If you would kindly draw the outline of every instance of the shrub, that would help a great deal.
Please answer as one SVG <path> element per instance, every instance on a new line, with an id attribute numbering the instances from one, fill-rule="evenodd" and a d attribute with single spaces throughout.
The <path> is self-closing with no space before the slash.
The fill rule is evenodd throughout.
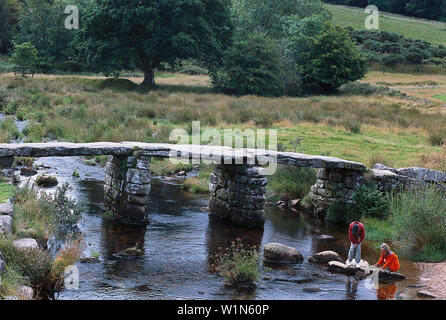
<path id="1" fill-rule="evenodd" d="M 216 270 L 231 284 L 237 287 L 241 284 L 247 283 L 251 284 L 258 279 L 260 274 L 259 269 L 259 255 L 256 246 L 246 248 L 239 242 L 237 243 L 232 243 L 231 247 L 225 249 L 225 251 L 221 250 L 217 255 L 216 261 L 217 265 Z"/>
<path id="2" fill-rule="evenodd" d="M 280 49 L 277 43 L 265 34 L 256 33 L 248 35 L 246 38 L 240 38 L 235 40 L 233 46 L 225 52 L 223 60 L 223 67 L 212 75 L 212 82 L 215 89 L 220 92 L 239 95 L 252 94 L 266 96 L 277 96 L 281 94 L 281 89 L 279 77 L 280 69 Z"/>
<path id="3" fill-rule="evenodd" d="M 40 249 L 20 249 L 14 246 L 11 239 L 0 239 L 0 250 L 3 254 L 8 264 L 8 266 L 25 277 L 31 284 L 36 285 L 46 277 L 50 273 L 52 266 L 52 262 L 50 254 Z"/>
<path id="4" fill-rule="evenodd" d="M 43 192 L 39 193 L 33 188 L 26 186 L 17 189 L 15 195 L 14 208 L 15 212 L 14 216 L 13 225 L 14 231 L 17 235 L 25 237 L 31 237 L 41 241 L 46 241 L 51 236 L 57 233 L 66 233 L 68 229 L 74 227 L 81 218 L 84 204 L 76 202 L 67 195 L 68 192 L 71 188 L 67 182 L 62 186 L 57 188 L 53 196 Z"/>
<path id="5" fill-rule="evenodd" d="M 318 15 L 314 15 L 308 18 L 300 19 L 292 16 L 287 20 L 286 31 L 287 55 L 293 60 L 304 83 L 308 85 L 316 84 L 327 90 L 336 88 L 350 81 L 354 81 L 363 78 L 366 72 L 366 62 L 357 49 L 347 33 L 340 28 L 332 24 L 323 17 Z"/>
<path id="6" fill-rule="evenodd" d="M 22 44 L 15 44 L 14 47 L 14 52 L 12 56 L 12 62 L 20 66 L 32 66 L 36 64 L 38 60 L 38 52 L 35 46 L 33 45 L 29 42 L 26 42 Z"/>
<path id="7" fill-rule="evenodd" d="M 416 188 L 402 192 L 396 196 L 392 198 L 391 207 L 393 215 L 393 237 L 398 243 L 400 249 L 404 256 L 417 260 L 438 261 L 446 258 L 446 194 L 435 187 L 429 187 L 425 188 Z"/>
<path id="8" fill-rule="evenodd" d="M 352 209 L 358 213 L 358 217 L 366 216 L 365 217 L 383 218 L 388 217 L 390 210 L 390 204 L 389 200 L 386 195 L 385 195 L 376 188 L 378 187 L 374 184 L 366 185 L 368 184 L 364 184 L 356 190 L 353 198 L 353 202 Z"/>

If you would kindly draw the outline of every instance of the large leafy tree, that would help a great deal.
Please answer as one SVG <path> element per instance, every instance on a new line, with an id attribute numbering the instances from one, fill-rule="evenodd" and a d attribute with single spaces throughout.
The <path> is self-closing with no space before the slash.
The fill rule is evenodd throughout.
<path id="1" fill-rule="evenodd" d="M 179 58 L 198 58 L 210 63 L 215 59 L 220 59 L 222 52 L 230 42 L 232 30 L 230 19 L 230 0 L 95 0 L 83 16 L 81 31 L 78 38 L 80 53 L 90 65 L 94 66 L 97 72 L 108 72 L 117 71 L 127 67 L 139 67 L 144 73 L 143 86 L 150 87 L 154 86 L 154 69 L 162 62 L 172 63 Z"/>
<path id="2" fill-rule="evenodd" d="M 357 49 L 345 30 L 333 25 L 331 22 L 318 15 L 314 15 L 310 17 L 301 19 L 291 17 L 288 21 L 285 28 L 287 47 L 287 53 L 294 62 L 301 77 L 306 84 L 316 84 L 327 90 L 333 89 L 338 87 L 345 83 L 363 78 L 366 72 L 366 62 Z"/>

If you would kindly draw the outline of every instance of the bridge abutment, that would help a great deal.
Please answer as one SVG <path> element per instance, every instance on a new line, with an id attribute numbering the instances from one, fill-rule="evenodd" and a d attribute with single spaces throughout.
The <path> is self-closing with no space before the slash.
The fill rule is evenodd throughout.
<path id="1" fill-rule="evenodd" d="M 262 173 L 262 168 L 249 165 L 220 165 L 214 169 L 210 176 L 210 195 L 211 195 L 209 207 L 212 215 L 216 216 L 224 220 L 229 221 L 241 226 L 252 228 L 263 228 L 265 220 L 265 214 L 264 210 L 267 179 Z"/>
<path id="2" fill-rule="evenodd" d="M 151 190 L 150 157 L 140 153 L 136 152 L 131 156 L 109 156 L 105 169 L 106 173 L 104 188 L 104 201 L 106 209 L 114 212 L 122 222 L 129 224 L 135 224 L 140 225 L 148 223 L 147 214 L 147 208 L 148 196 Z"/>
<path id="3" fill-rule="evenodd" d="M 316 184 L 312 186 L 309 195 L 316 206 L 319 214 L 325 214 L 329 206 L 334 203 L 338 202 L 346 204 L 352 201 L 356 190 L 358 188 L 364 183 L 364 177 L 363 172 L 344 169 L 318 169 Z"/>

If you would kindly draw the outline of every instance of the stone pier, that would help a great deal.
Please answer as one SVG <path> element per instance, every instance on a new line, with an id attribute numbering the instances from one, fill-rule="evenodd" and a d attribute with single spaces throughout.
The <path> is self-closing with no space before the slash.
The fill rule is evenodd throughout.
<path id="1" fill-rule="evenodd" d="M 328 208 L 332 203 L 339 202 L 346 204 L 352 201 L 356 189 L 360 187 L 365 181 L 363 172 L 353 170 L 332 168 L 319 169 L 316 183 L 311 188 L 310 196 L 317 208 L 318 212 L 324 214 Z"/>
<path id="2" fill-rule="evenodd" d="M 220 165 L 210 174 L 210 193 L 211 197 L 209 206 L 212 215 L 216 216 L 224 220 L 230 221 L 238 225 L 251 228 L 263 228 L 265 217 L 264 209 L 267 180 L 262 174 L 262 168 L 248 165 Z"/>
<path id="3" fill-rule="evenodd" d="M 106 209 L 116 213 L 120 221 L 129 224 L 143 225 L 148 223 L 147 214 L 147 208 L 148 196 L 151 190 L 150 157 L 139 152 L 134 152 L 133 156 L 108 156 L 108 161 L 105 168 L 106 174 L 104 189 L 104 201 Z"/>

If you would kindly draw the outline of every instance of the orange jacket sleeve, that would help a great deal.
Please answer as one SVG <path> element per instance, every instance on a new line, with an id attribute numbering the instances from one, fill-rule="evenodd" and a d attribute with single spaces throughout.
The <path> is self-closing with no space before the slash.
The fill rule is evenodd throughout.
<path id="1" fill-rule="evenodd" d="M 379 266 L 384 262 L 384 258 L 382 253 L 381 252 L 381 256 L 378 262 L 377 263 L 378 267 Z"/>

